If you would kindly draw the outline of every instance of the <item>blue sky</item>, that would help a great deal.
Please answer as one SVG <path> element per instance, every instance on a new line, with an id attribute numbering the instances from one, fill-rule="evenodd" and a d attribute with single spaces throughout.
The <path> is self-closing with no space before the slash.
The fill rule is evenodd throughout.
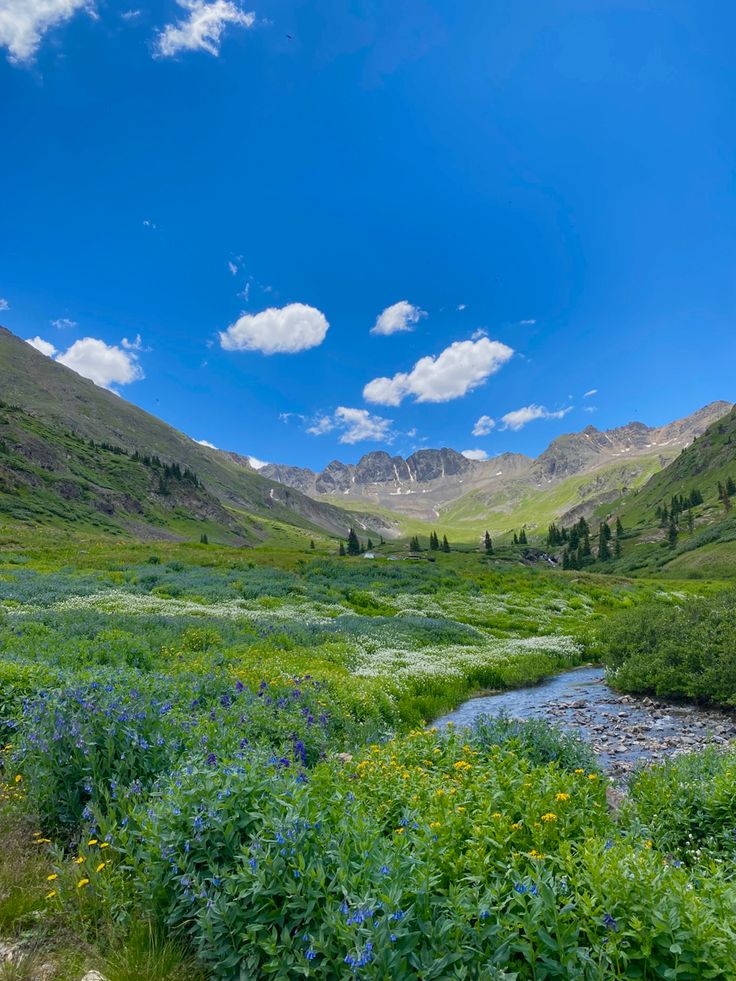
<path id="1" fill-rule="evenodd" d="M 264 460 L 320 467 L 335 457 L 350 461 L 377 447 L 406 454 L 422 446 L 450 445 L 460 450 L 540 452 L 554 436 L 592 424 L 604 429 L 634 419 L 661 424 L 717 398 L 734 398 L 736 213 L 736 64 L 732 55 L 736 8 L 728 3 L 561 0 L 498 2 L 294 0 L 132 2 L 5 0 L 0 22 L 1 222 L 0 321 L 24 338 L 40 338 L 54 355 L 196 438 Z"/>

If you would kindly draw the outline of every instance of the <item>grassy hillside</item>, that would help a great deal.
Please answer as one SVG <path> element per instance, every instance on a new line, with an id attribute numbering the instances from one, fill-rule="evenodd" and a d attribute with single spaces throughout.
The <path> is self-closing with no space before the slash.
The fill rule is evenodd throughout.
<path id="1" fill-rule="evenodd" d="M 626 531 L 621 543 L 621 556 L 596 566 L 621 574 L 653 574 L 677 577 L 730 578 L 736 575 L 736 507 L 736 494 L 730 495 L 727 505 L 719 495 L 719 485 L 725 488 L 730 478 L 736 482 L 736 408 L 712 425 L 667 467 L 650 478 L 644 486 L 611 505 L 602 506 L 591 523 L 594 531 L 599 520 L 620 518 Z M 694 490 L 702 496 L 702 502 L 676 513 L 675 534 L 671 538 L 669 517 L 660 515 L 663 508 L 671 512 L 673 498 L 690 498 Z"/>
<path id="2" fill-rule="evenodd" d="M 156 456 L 166 463 L 175 463 L 196 473 L 203 486 L 225 509 L 313 529 L 320 528 L 338 535 L 345 535 L 350 520 L 340 508 L 315 501 L 295 490 L 268 480 L 223 452 L 202 446 L 167 424 L 43 355 L 5 329 L 0 328 L 0 399 L 7 404 L 20 407 L 47 425 L 45 436 L 53 445 L 69 433 L 98 444 L 107 444 L 144 455 Z M 103 471 L 108 464 L 101 460 Z"/>

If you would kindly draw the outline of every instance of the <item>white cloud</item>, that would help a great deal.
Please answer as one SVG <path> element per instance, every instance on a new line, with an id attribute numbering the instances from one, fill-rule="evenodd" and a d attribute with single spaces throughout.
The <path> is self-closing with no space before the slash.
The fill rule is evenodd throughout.
<path id="1" fill-rule="evenodd" d="M 419 359 L 409 373 L 398 373 L 391 378 L 385 377 L 375 378 L 364 387 L 363 394 L 366 401 L 377 404 L 397 406 L 406 396 L 413 395 L 416 402 L 445 402 L 462 396 L 483 383 L 513 356 L 513 350 L 505 344 L 484 337 L 474 341 L 454 342 L 436 357 L 428 356 Z"/>
<path id="2" fill-rule="evenodd" d="M 141 15 L 141 9 L 130 9 L 121 13 L 121 18 L 127 21 L 132 21 L 138 19 Z"/>
<path id="3" fill-rule="evenodd" d="M 266 466 L 267 466 L 267 461 L 263 461 L 253 456 L 248 456 L 248 460 L 250 464 L 255 470 L 259 470 Z"/>
<path id="4" fill-rule="evenodd" d="M 457 305 L 457 310 L 459 311 L 463 311 L 465 308 L 466 310 L 466 304 L 462 303 L 461 303 Z"/>
<path id="5" fill-rule="evenodd" d="M 73 328 L 77 326 L 77 322 L 74 321 L 68 318 L 58 318 L 50 321 L 51 325 L 57 329 L 69 329 Z"/>
<path id="6" fill-rule="evenodd" d="M 475 436 L 486 436 L 495 428 L 496 424 L 494 419 L 487 415 L 482 415 L 476 422 L 471 433 Z"/>
<path id="7" fill-rule="evenodd" d="M 105 388 L 110 388 L 116 384 L 128 384 L 144 377 L 144 373 L 137 360 L 137 353 L 132 350 L 126 350 L 115 345 L 109 345 L 99 339 L 87 337 L 77 341 L 65 352 L 56 358 L 58 362 Z"/>
<path id="8" fill-rule="evenodd" d="M 144 350 L 141 335 L 137 334 L 133 342 L 129 341 L 128 338 L 124 337 L 121 342 L 122 347 L 126 350 L 140 352 Z"/>
<path id="9" fill-rule="evenodd" d="M 597 394 L 598 390 L 594 388 L 584 393 L 584 398 L 588 398 L 593 396 Z"/>
<path id="10" fill-rule="evenodd" d="M 238 273 L 238 267 L 233 261 L 228 261 L 228 268 L 231 274 L 234 276 Z"/>
<path id="11" fill-rule="evenodd" d="M 540 419 L 550 420 L 563 418 L 572 410 L 573 406 L 569 406 L 557 411 L 550 411 L 540 405 L 533 404 L 510 412 L 501 417 L 502 429 L 509 429 L 513 431 L 518 431 L 530 422 Z"/>
<path id="12" fill-rule="evenodd" d="M 412 331 L 421 318 L 427 316 L 426 312 L 406 301 L 402 300 L 384 309 L 377 319 L 371 331 L 372 334 L 389 335 L 399 332 Z"/>
<path id="13" fill-rule="evenodd" d="M 0 311 L 6 311 L 10 309 L 10 305 L 8 301 L 4 298 L 0 297 Z"/>
<path id="14" fill-rule="evenodd" d="M 532 325 L 536 324 L 536 319 L 524 319 L 520 321 L 521 326 L 522 325 Z"/>
<path id="15" fill-rule="evenodd" d="M 477 340 L 483 337 L 489 336 L 486 330 L 482 328 L 478 328 L 472 333 L 471 338 L 473 340 Z"/>
<path id="16" fill-rule="evenodd" d="M 58 352 L 54 345 L 38 336 L 26 339 L 28 344 L 29 344 L 45 356 L 52 357 Z"/>
<path id="17" fill-rule="evenodd" d="M 331 416 L 325 415 L 320 415 L 314 419 L 306 431 L 312 435 L 322 435 L 333 430 L 335 428 L 335 424 Z"/>
<path id="18" fill-rule="evenodd" d="M 339 442 L 345 444 L 352 444 L 367 440 L 391 442 L 393 435 L 390 429 L 392 420 L 371 414 L 365 409 L 342 407 L 337 408 L 331 416 L 323 414 L 317 417 L 306 431 L 313 435 L 321 435 L 334 430 L 340 430 Z"/>
<path id="19" fill-rule="evenodd" d="M 33 59 L 44 35 L 51 29 L 69 20 L 80 10 L 86 10 L 90 15 L 94 15 L 94 8 L 90 0 L 3 0 L 0 4 L 0 46 L 8 48 L 10 62 L 25 62 Z"/>
<path id="20" fill-rule="evenodd" d="M 488 455 L 486 451 L 481 449 L 468 449 L 462 451 L 462 456 L 470 460 L 477 461 L 484 461 L 488 459 Z"/>
<path id="21" fill-rule="evenodd" d="M 217 449 L 215 445 L 209 441 L 204 439 L 200 439 L 198 440 L 193 440 L 198 444 L 204 446 L 208 448 Z"/>
<path id="22" fill-rule="evenodd" d="M 294 353 L 316 347 L 324 341 L 329 325 L 324 315 L 316 308 L 300 303 L 293 303 L 281 308 L 269 308 L 255 315 L 245 314 L 223 332 L 219 334 L 221 346 L 224 350 L 237 351 L 256 350 L 265 354 L 282 353 Z"/>
<path id="23" fill-rule="evenodd" d="M 168 24 L 158 35 L 155 52 L 160 56 L 166 57 L 175 55 L 182 51 L 204 50 L 214 56 L 218 56 L 223 32 L 228 24 L 250 28 L 255 22 L 254 12 L 245 13 L 238 5 L 227 0 L 215 0 L 209 4 L 204 0 L 177 0 L 179 6 L 189 12 L 189 16 L 175 24 Z"/>

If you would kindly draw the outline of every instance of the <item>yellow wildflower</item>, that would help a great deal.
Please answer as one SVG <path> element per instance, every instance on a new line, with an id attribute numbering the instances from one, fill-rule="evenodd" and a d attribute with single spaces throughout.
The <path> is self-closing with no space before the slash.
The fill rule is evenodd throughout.
<path id="1" fill-rule="evenodd" d="M 21 783 L 23 778 L 22 777 L 19 773 L 15 777 L 15 783 L 17 784 Z"/>
<path id="2" fill-rule="evenodd" d="M 85 857 L 81 856 L 80 856 L 76 859 L 75 860 L 75 864 L 80 865 L 85 861 Z"/>
<path id="3" fill-rule="evenodd" d="M 583 770 L 585 769 L 579 768 L 574 771 L 577 774 L 582 774 L 586 771 Z"/>
<path id="4" fill-rule="evenodd" d="M 110 847 L 108 842 L 103 842 L 100 844 L 100 848 L 102 849 Z"/>
<path id="5" fill-rule="evenodd" d="M 98 842 L 97 838 L 93 838 L 88 841 L 88 846 L 93 846 L 97 844 Z"/>
<path id="6" fill-rule="evenodd" d="M 58 874 L 54 873 L 47 875 L 47 881 L 53 881 L 57 879 L 58 878 Z"/>
<path id="7" fill-rule="evenodd" d="M 557 815 L 553 812 L 548 812 L 541 816 L 541 820 L 546 823 L 552 823 L 557 821 Z"/>
<path id="8" fill-rule="evenodd" d="M 650 849 L 654 846 L 652 840 L 646 840 L 644 844 L 644 848 Z"/>
<path id="9" fill-rule="evenodd" d="M 597 774 L 591 773 L 592 774 L 588 774 L 588 780 L 593 781 L 597 780 Z"/>
<path id="10" fill-rule="evenodd" d="M 102 862 L 97 865 L 97 866 L 95 871 L 98 873 L 102 871 L 106 866 L 107 862 Z"/>
<path id="11" fill-rule="evenodd" d="M 555 796 L 556 801 L 562 802 L 566 801 L 570 799 L 570 794 L 566 793 L 557 793 Z"/>
<path id="12" fill-rule="evenodd" d="M 512 831 L 513 830 L 519 830 L 522 826 L 521 822 L 515 822 L 511 824 Z"/>
<path id="13" fill-rule="evenodd" d="M 48 900 L 54 898 L 57 894 L 56 890 L 52 890 L 45 896 L 46 900 Z"/>
<path id="14" fill-rule="evenodd" d="M 89 878 L 82 878 L 78 881 L 77 885 L 77 889 L 82 888 L 88 885 L 90 881 Z"/>
<path id="15" fill-rule="evenodd" d="M 405 830 L 404 827 L 399 827 L 395 829 L 395 833 L 399 834 L 403 834 Z"/>

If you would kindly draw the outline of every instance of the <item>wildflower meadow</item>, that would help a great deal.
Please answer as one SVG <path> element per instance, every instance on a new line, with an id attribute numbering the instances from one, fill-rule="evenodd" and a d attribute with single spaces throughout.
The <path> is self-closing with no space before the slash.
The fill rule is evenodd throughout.
<path id="1" fill-rule="evenodd" d="M 524 684 L 598 657 L 610 617 L 645 603 L 673 602 L 674 586 L 663 598 L 657 584 L 506 567 L 449 554 L 433 565 L 342 559 L 300 551 L 278 554 L 175 545 L 90 551 L 72 565 L 65 554 L 20 547 L 0 554 L 0 835 L 0 937 L 32 937 L 60 978 L 77 978 L 92 967 L 110 981 L 129 978 L 242 980 L 262 978 L 481 979 L 736 978 L 734 855 L 736 845 L 735 753 L 716 751 L 637 774 L 618 814 L 608 807 L 606 778 L 586 743 L 543 724 L 482 720 L 469 730 L 436 730 L 431 722 L 474 692 Z"/>

